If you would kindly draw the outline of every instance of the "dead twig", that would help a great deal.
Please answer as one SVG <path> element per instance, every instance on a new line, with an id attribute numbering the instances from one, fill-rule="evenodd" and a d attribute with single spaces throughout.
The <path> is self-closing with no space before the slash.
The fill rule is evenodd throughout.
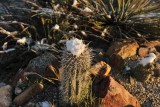
<path id="1" fill-rule="evenodd" d="M 0 28 L 0 33 L 5 34 L 9 36 L 15 37 L 13 36 L 18 35 L 18 33 L 20 32 L 16 31 L 11 32 L 6 30 L 1 27 Z"/>

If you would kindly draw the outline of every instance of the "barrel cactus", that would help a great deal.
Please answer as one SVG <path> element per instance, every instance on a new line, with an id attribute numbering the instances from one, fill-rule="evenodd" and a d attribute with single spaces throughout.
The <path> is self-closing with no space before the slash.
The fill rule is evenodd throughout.
<path id="1" fill-rule="evenodd" d="M 62 66 L 61 80 L 60 91 L 60 105 L 66 106 L 67 105 L 80 104 L 89 94 L 90 84 L 91 82 L 90 73 L 86 71 L 90 68 L 92 59 L 91 50 L 83 42 L 83 41 L 76 38 L 72 38 L 74 39 L 68 40 L 66 42 L 66 46 L 63 51 L 61 62 Z"/>

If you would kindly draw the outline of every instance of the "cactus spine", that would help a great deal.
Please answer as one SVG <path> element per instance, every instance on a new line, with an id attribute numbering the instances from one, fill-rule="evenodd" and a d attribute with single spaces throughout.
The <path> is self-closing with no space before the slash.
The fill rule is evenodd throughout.
<path id="1" fill-rule="evenodd" d="M 60 97 L 61 97 L 60 101 L 63 101 L 60 103 L 64 105 L 69 104 L 80 104 L 89 94 L 89 88 L 91 80 L 90 75 L 89 77 L 89 72 L 87 72 L 87 69 L 89 69 L 91 65 L 92 56 L 91 53 L 91 49 L 90 49 L 84 44 L 83 44 L 82 40 L 74 39 L 70 40 L 68 40 L 66 44 L 66 48 L 63 50 L 62 61 L 61 59 L 62 69 L 61 80 Z"/>

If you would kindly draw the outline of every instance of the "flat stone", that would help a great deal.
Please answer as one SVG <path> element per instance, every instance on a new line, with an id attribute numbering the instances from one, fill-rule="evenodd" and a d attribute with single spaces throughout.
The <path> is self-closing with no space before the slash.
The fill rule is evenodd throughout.
<path id="1" fill-rule="evenodd" d="M 12 96 L 11 98 L 12 92 L 11 94 L 12 88 L 10 85 L 7 85 L 0 88 L 0 107 L 9 107 L 11 105 L 12 101 Z"/>

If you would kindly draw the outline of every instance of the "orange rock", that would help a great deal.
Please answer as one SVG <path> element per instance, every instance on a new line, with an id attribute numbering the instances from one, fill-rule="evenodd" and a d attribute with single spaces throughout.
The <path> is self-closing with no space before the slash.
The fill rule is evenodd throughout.
<path id="1" fill-rule="evenodd" d="M 107 54 L 109 56 L 113 56 L 111 55 L 116 54 L 120 56 L 124 59 L 128 58 L 132 56 L 136 55 L 136 52 L 139 46 L 137 43 L 137 42 L 130 40 L 126 41 L 117 42 L 113 43 L 111 47 L 108 49 Z"/>
<path id="2" fill-rule="evenodd" d="M 111 77 L 106 77 L 108 78 L 105 78 L 97 84 L 96 88 L 97 88 L 95 92 L 96 92 L 96 96 L 101 99 L 101 103 L 102 107 L 141 107 L 137 99 L 134 97 L 122 86 Z"/>
<path id="3" fill-rule="evenodd" d="M 156 40 L 154 41 L 150 41 L 140 44 L 140 46 L 153 47 L 160 46 L 160 40 Z"/>
<path id="4" fill-rule="evenodd" d="M 140 57 L 144 57 L 148 56 L 148 54 L 152 52 L 156 52 L 156 49 L 153 47 L 140 47 L 138 50 L 138 54 Z"/>
<path id="5" fill-rule="evenodd" d="M 89 71 L 95 76 L 96 76 L 100 75 L 104 77 L 108 76 L 109 72 L 111 71 L 111 67 L 109 65 L 102 61 L 99 62 L 92 66 L 90 70 Z"/>
<path id="6" fill-rule="evenodd" d="M 121 69 L 121 64 L 122 64 L 124 59 L 131 57 L 135 55 L 136 55 L 137 50 L 139 46 L 134 40 L 123 40 L 125 41 L 114 42 L 108 50 L 106 54 L 107 54 L 107 57 L 108 55 L 111 62 L 110 63 L 115 67 L 118 69 Z"/>

